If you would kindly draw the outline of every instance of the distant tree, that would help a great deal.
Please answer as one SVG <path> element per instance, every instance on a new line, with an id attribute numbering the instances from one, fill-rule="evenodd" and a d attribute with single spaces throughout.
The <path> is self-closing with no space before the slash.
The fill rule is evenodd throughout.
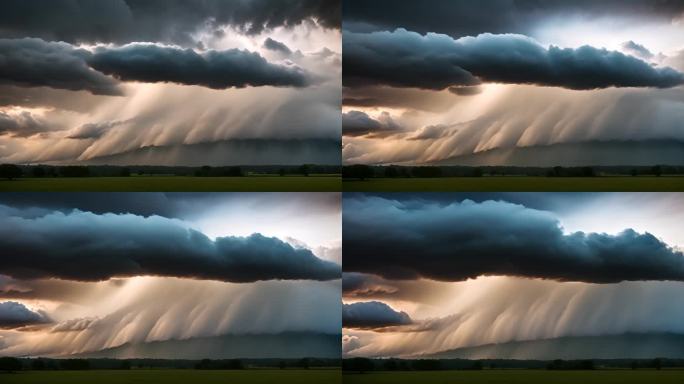
<path id="1" fill-rule="evenodd" d="M 31 360 L 31 369 L 34 370 L 43 370 L 47 367 L 45 367 L 45 363 L 42 359 L 38 358 Z"/>
<path id="2" fill-rule="evenodd" d="M 631 364 L 631 369 L 634 370 L 638 369 L 638 365 L 637 361 L 632 361 Z"/>
<path id="3" fill-rule="evenodd" d="M 384 369 L 388 371 L 395 371 L 398 369 L 398 365 L 395 359 L 390 359 L 384 362 Z"/>
<path id="4" fill-rule="evenodd" d="M 122 370 L 130 370 L 131 368 L 131 364 L 129 360 L 123 360 L 120 366 L 121 371 Z"/>
<path id="5" fill-rule="evenodd" d="M 469 369 L 472 370 L 481 370 L 483 369 L 483 365 L 481 361 L 477 360 L 479 361 L 475 361 Z"/>
<path id="6" fill-rule="evenodd" d="M 0 178 L 2 178 L 10 180 L 21 177 L 23 173 L 21 169 L 21 168 L 16 165 L 12 164 L 1 164 L 0 167 Z"/>
<path id="7" fill-rule="evenodd" d="M 431 359 L 419 359 L 421 360 L 416 360 L 412 362 L 412 368 L 419 371 L 434 370 L 441 370 L 441 363 L 439 360 Z"/>
<path id="8" fill-rule="evenodd" d="M 343 360 L 343 370 L 348 371 L 362 373 L 368 372 L 374 370 L 374 364 L 372 360 L 366 358 L 362 358 L 355 358 L 347 359 Z"/>
<path id="9" fill-rule="evenodd" d="M 441 170 L 439 167 L 429 166 L 421 166 L 412 168 L 412 173 L 413 177 L 422 178 L 435 178 L 441 176 Z"/>
<path id="10" fill-rule="evenodd" d="M 196 363 L 194 367 L 195 369 L 199 370 L 206 369 L 210 369 L 212 362 L 210 359 L 202 359 L 202 360 Z"/>
<path id="11" fill-rule="evenodd" d="M 232 359 L 228 361 L 228 365 L 229 369 L 235 370 L 239 370 L 244 369 L 244 367 L 243 362 L 239 359 Z"/>
<path id="12" fill-rule="evenodd" d="M 234 166 L 232 167 L 228 167 L 224 173 L 225 176 L 234 177 L 240 177 L 244 176 L 242 169 L 238 166 Z"/>
<path id="13" fill-rule="evenodd" d="M 212 167 L 206 165 L 201 167 L 195 171 L 195 176 L 200 177 L 206 177 L 210 176 L 212 169 Z"/>
<path id="14" fill-rule="evenodd" d="M 40 166 L 37 166 L 32 169 L 32 176 L 38 178 L 40 178 L 45 177 L 46 173 L 44 168 Z"/>
<path id="15" fill-rule="evenodd" d="M 280 174 L 278 175 L 282 176 L 280 177 L 285 176 L 286 172 L 284 168 L 280 168 L 278 173 Z"/>
<path id="16" fill-rule="evenodd" d="M 0 371 L 10 373 L 22 370 L 22 364 L 20 360 L 16 358 L 10 357 L 0 357 Z"/>
<path id="17" fill-rule="evenodd" d="M 593 168 L 591 167 L 582 167 L 581 172 L 582 176 L 585 177 L 593 177 L 595 176 L 595 172 Z"/>
<path id="18" fill-rule="evenodd" d="M 657 358 L 653 360 L 653 368 L 655 368 L 657 370 L 661 370 L 662 366 L 662 360 L 661 358 Z"/>
<path id="19" fill-rule="evenodd" d="M 121 168 L 119 175 L 122 177 L 129 177 L 131 176 L 131 172 L 129 168 L 125 167 L 123 168 Z"/>
<path id="20" fill-rule="evenodd" d="M 580 362 L 579 369 L 588 370 L 594 370 L 595 368 L 594 361 L 592 360 L 584 360 Z"/>
<path id="21" fill-rule="evenodd" d="M 660 177 L 662 174 L 662 167 L 659 165 L 657 165 L 651 168 L 652 175 L 653 174 L 658 177 Z"/>
<path id="22" fill-rule="evenodd" d="M 283 360 L 282 359 L 279 363 L 279 367 L 281 370 L 286 369 L 287 365 L 287 363 Z"/>
<path id="23" fill-rule="evenodd" d="M 90 171 L 88 167 L 84 166 L 64 166 L 59 168 L 59 174 L 63 177 L 90 177 Z"/>
<path id="24" fill-rule="evenodd" d="M 384 177 L 389 178 L 395 178 L 399 176 L 399 171 L 398 173 L 397 167 L 393 166 L 389 166 L 384 168 Z"/>
<path id="25" fill-rule="evenodd" d="M 472 169 L 471 177 L 481 177 L 483 176 L 483 172 L 482 168 L 476 167 Z"/>
<path id="26" fill-rule="evenodd" d="M 302 358 L 303 359 L 299 360 L 298 365 L 300 368 L 306 369 L 309 369 L 310 363 L 310 362 L 308 358 Z"/>
<path id="27" fill-rule="evenodd" d="M 342 172 L 343 178 L 358 179 L 362 181 L 366 179 L 374 176 L 373 170 L 369 165 L 356 164 L 358 165 L 344 166 Z"/>
<path id="28" fill-rule="evenodd" d="M 633 168 L 630 172 L 631 176 L 635 177 L 636 175 L 637 177 L 637 170 Z"/>
<path id="29" fill-rule="evenodd" d="M 60 361 L 60 368 L 63 370 L 90 370 L 90 364 L 88 360 L 84 359 L 66 359 Z"/>
<path id="30" fill-rule="evenodd" d="M 299 173 L 303 175 L 304 176 L 309 176 L 310 169 L 309 165 L 305 164 L 302 164 L 299 168 Z"/>

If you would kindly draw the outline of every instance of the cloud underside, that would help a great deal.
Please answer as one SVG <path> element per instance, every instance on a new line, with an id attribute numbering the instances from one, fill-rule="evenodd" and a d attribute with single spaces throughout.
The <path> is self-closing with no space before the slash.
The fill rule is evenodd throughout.
<path id="1" fill-rule="evenodd" d="M 417 6 L 414 0 L 376 0 L 372 1 L 344 1 L 344 28 L 356 31 L 389 30 L 402 27 L 422 33 L 438 31 L 456 37 L 486 32 L 497 33 L 514 33 L 529 34 L 535 32 L 539 25 L 551 19 L 584 18 L 606 18 L 615 17 L 632 19 L 636 17 L 642 23 L 655 20 L 667 23 L 680 19 L 684 11 L 684 4 L 680 1 L 662 1 L 652 2 L 640 0 L 577 0 L 573 1 L 555 0 L 540 1 L 536 0 L 489 0 L 485 2 L 477 2 L 446 0 L 431 0 L 429 7 Z"/>
<path id="2" fill-rule="evenodd" d="M 49 323 L 50 320 L 45 313 L 33 311 L 24 305 L 18 302 L 8 301 L 0 303 L 0 329 L 9 329 L 42 324 Z"/>
<path id="3" fill-rule="evenodd" d="M 153 44 L 135 43 L 119 47 L 99 47 L 92 52 L 63 42 L 48 42 L 35 38 L 0 39 L 0 84 L 27 87 L 47 87 L 77 91 L 85 90 L 98 95 L 123 95 L 118 80 L 154 83 L 163 82 L 202 86 L 214 89 L 239 88 L 250 86 L 304 87 L 310 83 L 308 74 L 301 68 L 270 63 L 257 53 L 236 49 L 198 53 L 191 49 L 161 46 Z"/>
<path id="4" fill-rule="evenodd" d="M 395 326 L 407 325 L 412 323 L 411 317 L 404 312 L 394 310 L 388 305 L 384 303 L 376 301 L 360 302 L 349 304 L 344 304 L 342 310 L 342 318 L 343 326 L 348 328 L 371 329 L 382 328 Z"/>
<path id="5" fill-rule="evenodd" d="M 501 201 L 489 201 L 478 203 L 466 201 L 444 205 L 422 201 L 401 202 L 375 197 L 345 199 L 343 214 L 343 242 L 345 271 L 371 273 L 390 279 L 415 279 L 424 278 L 443 281 L 460 281 L 483 275 L 501 275 L 569 281 L 600 283 L 614 283 L 627 280 L 669 280 L 684 281 L 684 255 L 649 233 L 640 234 L 629 228 L 616 235 L 602 233 L 564 232 L 558 220 L 553 214 Z"/>
<path id="6" fill-rule="evenodd" d="M 684 84 L 684 74 L 668 67 L 654 67 L 638 58 L 615 51 L 585 46 L 574 49 L 551 46 L 546 48 L 528 36 L 513 34 L 498 35 L 487 33 L 455 39 L 446 35 L 431 33 L 424 35 L 402 29 L 391 32 L 358 33 L 345 31 L 343 38 L 343 56 L 344 85 L 349 86 L 366 86 L 381 85 L 439 90 L 451 87 L 470 87 L 489 82 L 515 84 L 530 84 L 584 90 L 613 87 L 642 87 L 669 88 Z"/>
<path id="7" fill-rule="evenodd" d="M 32 36 L 75 43 L 83 42 L 94 43 L 102 42 L 123 43 L 139 41 L 156 41 L 189 45 L 195 43 L 194 36 L 206 30 L 212 32 L 228 26 L 248 34 L 257 34 L 263 31 L 279 27 L 290 27 L 311 21 L 327 28 L 339 28 L 340 18 L 340 0 L 282 0 L 278 1 L 262 0 L 235 1 L 213 0 L 103 0 L 96 3 L 85 0 L 65 0 L 41 1 L 8 0 L 3 2 L 3 10 L 0 14 L 0 23 L 3 27 L 3 35 L 10 37 Z"/>
<path id="8" fill-rule="evenodd" d="M 251 282 L 261 280 L 295 280 L 304 279 L 326 281 L 340 278 L 340 265 L 317 258 L 309 249 L 294 247 L 276 238 L 255 234 L 245 237 L 220 237 L 213 240 L 198 231 L 188 228 L 180 221 L 155 216 L 145 217 L 128 214 L 110 214 L 98 215 L 86 212 L 74 211 L 67 214 L 57 212 L 36 218 L 28 218 L 6 215 L 0 227 L 0 246 L 6 256 L 0 259 L 0 273 L 22 279 L 55 278 L 82 281 L 98 281 L 118 277 L 147 275 L 216 280 L 230 282 Z"/>

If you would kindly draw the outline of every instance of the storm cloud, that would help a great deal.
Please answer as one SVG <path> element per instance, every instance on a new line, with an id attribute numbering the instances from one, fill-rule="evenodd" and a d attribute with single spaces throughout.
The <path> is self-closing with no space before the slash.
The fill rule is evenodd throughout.
<path id="1" fill-rule="evenodd" d="M 342 114 L 342 134 L 345 136 L 364 136 L 369 135 L 381 137 L 390 134 L 395 133 L 401 129 L 393 120 L 388 112 L 383 112 L 378 119 L 374 119 L 364 112 L 355 110 L 353 110 Z"/>
<path id="2" fill-rule="evenodd" d="M 0 39 L 0 85 L 14 85 L 24 87 L 39 87 L 44 86 L 58 89 L 75 90 L 86 90 L 94 94 L 105 95 L 121 95 L 121 91 L 114 79 L 92 69 L 86 64 L 85 59 L 91 54 L 85 50 L 76 48 L 66 43 L 60 42 L 48 42 L 34 38 L 25 38 L 21 39 Z"/>
<path id="3" fill-rule="evenodd" d="M 46 314 L 39 311 L 38 312 L 30 310 L 24 305 L 18 302 L 10 301 L 0 303 L 0 329 L 8 329 L 24 327 L 25 326 L 49 323 L 50 321 Z"/>
<path id="4" fill-rule="evenodd" d="M 13 137 L 28 137 L 45 132 L 51 130 L 46 123 L 35 117 L 28 111 L 24 111 L 14 115 L 11 115 L 5 112 L 0 111 L 0 135 L 9 135 Z"/>
<path id="5" fill-rule="evenodd" d="M 569 18 L 574 17 L 596 18 L 605 17 L 632 17 L 637 14 L 640 21 L 649 20 L 661 20 L 668 22 L 678 19 L 684 11 L 684 3 L 676 0 L 669 0 L 654 2 L 639 0 L 577 0 L 570 2 L 563 0 L 489 0 L 485 2 L 478 2 L 443 0 L 431 0 L 428 6 L 417 6 L 414 0 L 344 0 L 343 15 L 345 29 L 359 31 L 391 30 L 401 26 L 422 33 L 437 31 L 458 37 L 486 32 L 497 33 L 509 32 L 527 34 L 533 32 L 538 23 L 550 18 L 557 17 Z"/>
<path id="6" fill-rule="evenodd" d="M 411 318 L 404 312 L 396 311 L 386 304 L 378 301 L 372 301 L 368 302 L 359 302 L 351 304 L 343 304 L 342 317 L 343 326 L 347 328 L 372 329 L 394 326 L 407 325 L 412 323 Z"/>
<path id="7" fill-rule="evenodd" d="M 684 255 L 649 233 L 640 233 L 628 228 L 617 234 L 573 232 L 566 234 L 555 214 L 501 201 L 486 201 L 479 203 L 467 200 L 446 205 L 423 200 L 393 200 L 376 197 L 363 196 L 345 199 L 343 213 L 343 242 L 345 271 L 370 273 L 391 279 L 415 279 L 424 278 L 442 281 L 460 281 L 483 275 L 501 275 L 569 281 L 600 283 L 613 283 L 629 280 L 665 280 L 684 281 Z"/>
<path id="8" fill-rule="evenodd" d="M 287 86 L 304 87 L 310 82 L 303 70 L 297 67 L 288 67 L 270 63 L 257 53 L 236 49 L 221 51 L 211 50 L 200 54 L 193 50 L 159 46 L 154 44 L 130 44 L 119 48 L 99 48 L 87 61 L 92 68 L 125 81 L 154 82 L 170 82 L 188 85 L 199 85 L 214 89 L 239 88 L 250 86 Z"/>
<path id="9" fill-rule="evenodd" d="M 265 40 L 263 45 L 266 49 L 282 53 L 286 55 L 289 55 L 293 52 L 283 43 L 275 40 L 269 37 Z"/>
<path id="10" fill-rule="evenodd" d="M 128 214 L 107 214 L 99 215 L 78 211 L 67 213 L 56 212 L 32 218 L 22 217 L 8 210 L 2 210 L 0 218 L 0 245 L 6 257 L 0 258 L 0 273 L 20 279 L 55 278 L 82 281 L 98 281 L 112 278 L 145 275 L 179 277 L 236 282 L 247 282 L 276 279 L 289 280 L 307 279 L 326 281 L 340 278 L 340 265 L 317 258 L 310 250 L 293 246 L 274 237 L 267 237 L 257 233 L 247 236 L 219 237 L 213 240 L 197 230 L 189 228 L 182 221 L 155 216 L 145 217 Z"/>
<path id="11" fill-rule="evenodd" d="M 582 90 L 612 87 L 644 87 L 667 88 L 684 84 L 684 74 L 668 67 L 653 67 L 640 59 L 619 52 L 596 48 L 587 45 L 576 48 L 545 47 L 530 37 L 514 34 L 497 35 L 488 33 L 454 39 L 446 35 L 431 33 L 424 35 L 402 29 L 390 32 L 356 33 L 345 31 L 343 41 L 344 56 L 343 60 L 344 80 L 346 86 L 381 85 L 439 90 L 455 86 L 475 86 L 485 82 L 540 85 Z"/>
<path id="12" fill-rule="evenodd" d="M 340 0 L 283 0 L 279 1 L 261 0 L 235 1 L 213 0 L 105 0 L 96 3 L 88 0 L 54 0 L 50 1 L 30 0 L 9 0 L 3 2 L 0 14 L 0 30 L 4 36 L 16 37 L 25 35 L 75 43 L 83 42 L 92 43 L 108 42 L 115 43 L 125 43 L 137 41 L 157 41 L 182 44 L 192 44 L 194 35 L 205 30 L 214 31 L 226 27 L 231 27 L 248 34 L 255 34 L 278 27 L 292 27 L 307 21 L 313 21 L 327 28 L 339 28 L 340 18 Z"/>

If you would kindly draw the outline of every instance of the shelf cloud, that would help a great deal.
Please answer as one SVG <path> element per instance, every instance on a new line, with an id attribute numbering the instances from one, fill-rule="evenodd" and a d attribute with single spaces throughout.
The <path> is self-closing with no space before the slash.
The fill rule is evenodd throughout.
<path id="1" fill-rule="evenodd" d="M 616 234 L 585 232 L 565 232 L 557 217 L 552 213 L 502 201 L 486 201 L 478 203 L 468 200 L 445 205 L 419 200 L 398 201 L 377 197 L 345 198 L 343 213 L 345 272 L 358 272 L 374 274 L 390 279 L 429 279 L 443 281 L 461 281 L 484 275 L 499 275 L 567 281 L 577 281 L 595 283 L 616 283 L 622 281 L 663 280 L 684 281 L 684 254 L 647 232 L 643 233 L 627 228 Z"/>
<path id="2" fill-rule="evenodd" d="M 669 88 L 684 84 L 684 74 L 668 67 L 656 68 L 638 58 L 618 52 L 585 45 L 578 48 L 545 47 L 530 37 L 517 34 L 495 34 L 487 33 L 455 39 L 443 34 L 431 33 L 424 35 L 402 29 L 390 32 L 354 33 L 345 31 L 343 40 L 344 60 L 343 64 L 345 85 L 354 86 L 383 85 L 397 87 L 410 87 L 437 90 L 461 86 L 470 87 L 489 82 L 512 84 L 530 84 L 580 90 L 586 90 L 613 87 L 640 87 Z"/>

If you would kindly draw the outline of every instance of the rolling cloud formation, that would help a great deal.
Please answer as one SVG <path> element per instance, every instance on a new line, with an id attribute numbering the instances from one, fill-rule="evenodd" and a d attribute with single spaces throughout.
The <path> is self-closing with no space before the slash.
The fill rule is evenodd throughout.
<path id="1" fill-rule="evenodd" d="M 684 281 L 684 255 L 649 233 L 638 233 L 629 228 L 617 234 L 573 232 L 565 233 L 558 219 L 551 213 L 501 201 L 488 201 L 477 203 L 467 200 L 444 205 L 417 200 L 400 202 L 376 197 L 344 199 L 343 219 L 345 262 L 345 271 L 375 274 L 390 279 L 415 279 L 424 278 L 443 281 L 460 281 L 483 275 L 500 275 L 598 283 L 614 283 L 622 281 L 655 280 Z"/>

